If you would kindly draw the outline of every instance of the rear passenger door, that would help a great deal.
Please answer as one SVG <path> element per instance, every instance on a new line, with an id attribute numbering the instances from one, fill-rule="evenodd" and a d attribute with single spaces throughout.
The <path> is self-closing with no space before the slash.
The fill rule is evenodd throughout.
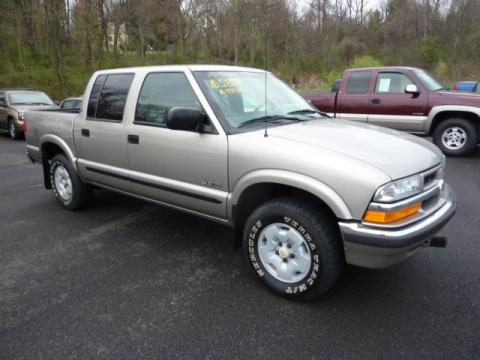
<path id="1" fill-rule="evenodd" d="M 373 71 L 369 70 L 350 71 L 346 76 L 346 83 L 343 85 L 337 101 L 337 113 L 336 117 L 363 122 L 367 122 L 368 114 L 368 106 L 369 94 Z"/>
<path id="2" fill-rule="evenodd" d="M 127 142 L 126 127 L 123 121 L 125 105 L 134 74 L 127 73 L 123 74 L 99 74 L 93 85 L 88 102 L 83 108 L 86 114 L 80 114 L 74 124 L 74 137 L 78 168 L 82 176 L 89 181 L 117 189 L 130 190 L 128 161 L 127 156 Z"/>
<path id="3" fill-rule="evenodd" d="M 191 86 L 196 84 L 190 74 L 180 71 L 176 72 L 155 72 L 146 74 L 139 96 L 133 121 L 127 133 L 133 140 L 128 145 L 128 154 L 131 172 L 132 189 L 134 193 L 165 203 L 220 218 L 226 218 L 226 200 L 228 193 L 227 162 L 228 150 L 226 136 L 211 124 L 211 133 L 202 133 L 190 131 L 172 130 L 166 127 L 166 114 L 173 107 L 186 107 L 204 110 L 204 105 L 208 106 L 199 89 Z M 200 98 L 204 101 L 202 106 Z"/>
<path id="4" fill-rule="evenodd" d="M 427 107 L 427 94 L 423 93 L 415 94 L 409 94 L 405 93 L 406 86 L 410 84 L 415 84 L 419 90 L 420 86 L 404 73 L 391 71 L 386 73 L 382 71 L 377 74 L 374 91 L 370 98 L 368 122 L 370 123 L 408 132 L 423 132 L 427 116 L 425 112 Z"/>

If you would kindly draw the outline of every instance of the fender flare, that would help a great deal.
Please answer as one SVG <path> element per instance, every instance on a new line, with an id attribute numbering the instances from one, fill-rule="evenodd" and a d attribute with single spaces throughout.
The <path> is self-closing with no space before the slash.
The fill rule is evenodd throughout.
<path id="1" fill-rule="evenodd" d="M 42 159 L 43 158 L 43 154 L 44 146 L 48 143 L 52 143 L 60 147 L 63 151 L 67 157 L 68 159 L 72 164 L 75 170 L 77 170 L 77 166 L 76 161 L 77 159 L 73 152 L 70 148 L 68 144 L 61 138 L 59 136 L 50 134 L 46 134 L 41 137 L 40 142 L 40 151 L 42 155 Z"/>
<path id="2" fill-rule="evenodd" d="M 439 105 L 441 106 L 436 106 L 431 109 L 428 115 L 426 126 L 427 133 L 430 133 L 432 124 L 436 116 L 444 112 L 463 112 L 472 114 L 478 116 L 480 119 L 480 107 L 470 106 L 447 105 Z"/>
<path id="3" fill-rule="evenodd" d="M 352 219 L 353 217 L 351 212 L 347 205 L 340 195 L 330 187 L 324 183 L 312 177 L 298 173 L 283 170 L 273 169 L 263 169 L 250 172 L 242 176 L 234 185 L 227 199 L 227 208 L 228 218 L 232 218 L 232 210 L 237 204 L 243 192 L 252 185 L 266 183 L 272 183 L 294 187 L 308 192 L 320 199 L 330 208 L 337 218 L 342 219 Z"/>

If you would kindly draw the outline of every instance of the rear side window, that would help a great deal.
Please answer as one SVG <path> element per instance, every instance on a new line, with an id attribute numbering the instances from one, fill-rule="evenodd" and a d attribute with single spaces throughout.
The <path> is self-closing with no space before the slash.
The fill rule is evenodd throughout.
<path id="1" fill-rule="evenodd" d="M 118 121 L 122 121 L 126 101 L 128 94 L 134 75 L 132 74 L 116 74 L 114 75 L 108 75 L 101 91 L 97 106 L 96 115 L 96 119 L 101 119 Z"/>
<path id="2" fill-rule="evenodd" d="M 87 118 L 112 121 L 122 121 L 126 101 L 130 87 L 134 77 L 134 74 L 113 74 L 111 75 L 100 75 L 96 80 L 92 88 L 87 111 Z"/>
<path id="3" fill-rule="evenodd" d="M 371 79 L 372 75 L 372 71 L 357 71 L 350 73 L 347 83 L 347 88 L 345 92 L 355 94 L 361 94 L 368 93 Z"/>
<path id="4" fill-rule="evenodd" d="M 186 77 L 183 73 L 153 73 L 146 76 L 138 100 L 135 116 L 135 123 L 148 125 L 165 126 L 166 116 L 167 112 L 173 107 L 187 107 L 201 109 L 200 104 L 195 95 Z"/>

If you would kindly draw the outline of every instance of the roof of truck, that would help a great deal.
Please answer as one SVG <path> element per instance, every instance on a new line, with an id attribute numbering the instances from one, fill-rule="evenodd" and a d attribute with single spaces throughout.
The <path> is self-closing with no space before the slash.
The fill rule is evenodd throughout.
<path id="1" fill-rule="evenodd" d="M 264 70 L 255 68 L 237 66 L 223 65 L 211 65 L 191 64 L 189 65 L 171 65 L 149 66 L 139 67 L 121 68 L 100 70 L 96 73 L 109 73 L 126 72 L 147 71 L 156 71 L 154 70 L 163 71 L 167 70 L 180 71 L 186 70 L 197 71 L 237 71 L 260 72 L 264 72 Z"/>
<path id="2" fill-rule="evenodd" d="M 368 70 L 415 70 L 420 69 L 415 67 L 399 66 L 381 66 L 379 67 L 373 67 L 355 68 L 351 68 L 346 71 Z"/>

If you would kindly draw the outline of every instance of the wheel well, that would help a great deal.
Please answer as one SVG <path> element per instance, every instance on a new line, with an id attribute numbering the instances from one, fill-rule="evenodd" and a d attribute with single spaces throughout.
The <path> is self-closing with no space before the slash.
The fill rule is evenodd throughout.
<path id="1" fill-rule="evenodd" d="M 457 111 L 445 111 L 437 114 L 432 121 L 430 128 L 430 135 L 432 135 L 438 125 L 443 121 L 450 118 L 461 118 L 470 121 L 475 127 L 480 134 L 480 119 L 478 115 L 474 113 L 469 112 Z"/>
<path id="2" fill-rule="evenodd" d="M 262 183 L 252 185 L 243 191 L 237 203 L 233 209 L 234 235 L 234 244 L 235 248 L 241 248 L 243 232 L 243 228 L 248 217 L 255 209 L 267 200 L 280 197 L 292 197 L 308 201 L 310 203 L 323 208 L 332 216 L 332 219 L 336 219 L 335 215 L 328 205 L 315 195 L 304 190 L 291 186 L 275 183 Z"/>
<path id="3" fill-rule="evenodd" d="M 61 147 L 53 143 L 48 142 L 43 145 L 41 149 L 41 154 L 43 169 L 44 181 L 44 185 L 46 189 L 51 189 L 52 187 L 49 174 L 50 161 L 55 155 L 60 154 L 65 154 Z"/>

